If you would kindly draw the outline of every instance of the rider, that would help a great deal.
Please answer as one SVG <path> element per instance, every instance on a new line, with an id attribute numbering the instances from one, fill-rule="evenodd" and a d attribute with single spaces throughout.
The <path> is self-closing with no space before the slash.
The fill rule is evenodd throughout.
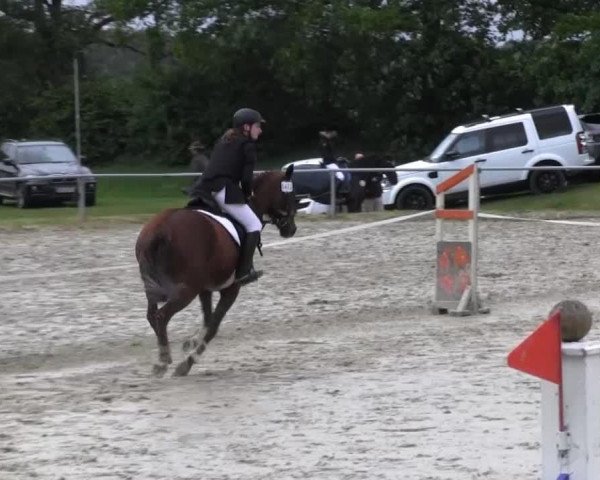
<path id="1" fill-rule="evenodd" d="M 334 153 L 334 141 L 337 136 L 337 131 L 333 130 L 324 130 L 319 132 L 319 144 L 322 161 L 325 167 L 332 170 L 339 170 L 338 159 L 341 157 L 336 157 Z M 335 175 L 339 184 L 343 183 L 346 179 L 344 173 L 338 171 Z"/>
<path id="2" fill-rule="evenodd" d="M 236 273 L 236 282 L 242 285 L 255 281 L 262 275 L 263 271 L 256 271 L 253 266 L 253 259 L 254 253 L 260 241 L 260 234 L 263 225 L 248 203 L 253 194 L 252 187 L 254 168 L 257 160 L 256 141 L 262 132 L 262 125 L 265 121 L 257 110 L 247 108 L 241 108 L 234 113 L 232 127 L 226 131 L 213 148 L 209 162 L 202 177 L 191 191 L 192 198 L 201 190 L 209 191 L 222 209 L 241 223 L 244 227 L 247 233 L 245 241 L 241 248 L 240 259 Z"/>

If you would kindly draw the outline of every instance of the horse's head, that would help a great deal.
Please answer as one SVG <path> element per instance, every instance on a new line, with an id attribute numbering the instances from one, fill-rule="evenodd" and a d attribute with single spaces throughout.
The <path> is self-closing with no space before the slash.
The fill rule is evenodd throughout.
<path id="1" fill-rule="evenodd" d="M 270 223 L 274 224 L 279 230 L 281 236 L 285 238 L 292 237 L 295 233 L 297 228 L 295 224 L 296 204 L 293 182 L 291 180 L 293 172 L 293 165 L 290 165 L 285 172 L 273 171 L 266 172 L 260 175 L 255 178 L 253 187 L 254 193 L 254 206 L 261 219 L 264 214 L 269 217 Z"/>

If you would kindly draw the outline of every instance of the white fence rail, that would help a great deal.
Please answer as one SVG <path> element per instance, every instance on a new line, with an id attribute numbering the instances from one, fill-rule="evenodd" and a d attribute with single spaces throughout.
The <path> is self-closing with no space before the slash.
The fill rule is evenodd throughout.
<path id="1" fill-rule="evenodd" d="M 163 173 L 128 173 L 76 174 L 67 174 L 39 176 L 31 175 L 20 177 L 6 177 L 0 178 L 0 183 L 11 183 L 33 182 L 50 178 L 73 179 L 128 178 L 177 177 L 188 177 L 195 178 L 200 177 L 202 173 L 191 172 Z M 394 168 L 347 168 L 331 169 L 315 168 L 296 170 L 293 175 L 300 175 L 304 173 L 327 173 L 330 178 L 330 216 L 335 216 L 336 202 L 335 173 L 340 172 L 394 172 L 398 173 L 407 172 L 424 172 L 441 171 L 436 165 L 429 168 L 410 168 L 398 166 Z M 523 171 L 550 170 L 571 171 L 600 171 L 600 166 L 590 166 L 568 167 L 551 165 L 553 166 L 523 167 L 479 167 L 479 172 L 492 171 Z M 79 216 L 82 220 L 85 216 L 85 203 L 81 197 L 86 193 L 78 188 L 78 202 Z M 443 172 L 459 172 L 462 168 L 444 168 Z M 262 173 L 261 170 L 255 173 Z"/>

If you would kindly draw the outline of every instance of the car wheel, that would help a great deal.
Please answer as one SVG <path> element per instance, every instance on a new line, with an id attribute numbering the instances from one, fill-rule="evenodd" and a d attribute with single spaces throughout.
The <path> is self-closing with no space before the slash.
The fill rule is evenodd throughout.
<path id="1" fill-rule="evenodd" d="M 424 210 L 432 209 L 434 204 L 434 199 L 432 194 L 427 187 L 418 185 L 413 185 L 405 187 L 397 196 L 395 203 L 397 209 Z"/>
<path id="2" fill-rule="evenodd" d="M 95 206 L 96 204 L 96 195 L 94 194 L 90 194 L 92 195 L 87 195 L 85 201 L 86 206 Z"/>
<path id="3" fill-rule="evenodd" d="M 559 170 L 538 170 L 531 173 L 529 183 L 531 191 L 536 194 L 545 194 L 554 192 L 563 188 L 566 184 L 566 178 L 564 172 Z"/>
<path id="4" fill-rule="evenodd" d="M 1 206 L 4 200 L 4 197 L 0 195 L 0 204 Z"/>
<path id="5" fill-rule="evenodd" d="M 27 208 L 31 206 L 31 200 L 28 189 L 26 185 L 20 185 L 18 188 L 16 200 L 17 206 L 19 208 Z"/>

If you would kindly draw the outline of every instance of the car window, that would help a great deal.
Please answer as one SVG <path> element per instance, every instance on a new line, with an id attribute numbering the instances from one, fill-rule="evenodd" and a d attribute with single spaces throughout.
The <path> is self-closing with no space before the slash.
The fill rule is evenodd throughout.
<path id="1" fill-rule="evenodd" d="M 568 115 L 564 107 L 556 107 L 532 112 L 531 115 L 538 133 L 538 137 L 542 140 L 554 137 L 567 135 L 573 132 L 572 126 Z"/>
<path id="2" fill-rule="evenodd" d="M 3 144 L 2 144 L 1 148 L 2 152 L 3 153 L 9 158 L 13 158 L 14 154 L 14 147 L 10 144 L 5 144 L 7 143 Z"/>
<path id="3" fill-rule="evenodd" d="M 487 139 L 488 143 L 486 152 L 493 152 L 527 145 L 528 141 L 524 126 L 522 122 L 500 126 L 487 129 Z"/>
<path id="4" fill-rule="evenodd" d="M 439 162 L 441 158 L 445 152 L 448 146 L 454 142 L 458 135 L 451 133 L 439 144 L 429 156 L 428 159 L 433 162 Z"/>
<path id="5" fill-rule="evenodd" d="M 23 164 L 48 163 L 76 163 L 76 158 L 70 148 L 65 145 L 28 145 L 24 146 L 19 146 L 17 162 Z"/>
<path id="6" fill-rule="evenodd" d="M 462 158 L 483 153 L 485 149 L 485 139 L 484 130 L 460 134 L 453 145 L 450 147 L 449 151 L 454 151 L 457 155 L 451 158 Z"/>

